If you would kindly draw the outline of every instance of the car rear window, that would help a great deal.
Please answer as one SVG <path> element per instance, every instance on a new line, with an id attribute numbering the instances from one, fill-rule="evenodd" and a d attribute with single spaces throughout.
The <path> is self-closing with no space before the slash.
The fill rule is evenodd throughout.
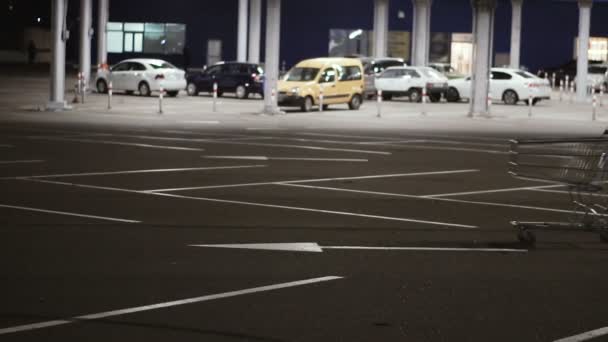
<path id="1" fill-rule="evenodd" d="M 518 72 L 514 72 L 518 75 L 524 78 L 533 78 L 536 77 L 532 74 L 528 73 L 524 71 L 516 71 Z"/>
<path id="2" fill-rule="evenodd" d="M 285 81 L 301 82 L 306 81 L 311 81 L 315 80 L 320 70 L 319 68 L 307 68 L 297 67 L 292 69 L 291 69 L 285 77 Z"/>
<path id="3" fill-rule="evenodd" d="M 590 66 L 589 69 L 589 73 L 596 74 L 604 74 L 607 72 L 608 68 L 608 67 L 604 66 Z"/>
<path id="4" fill-rule="evenodd" d="M 389 61 L 385 61 L 373 62 L 366 64 L 365 69 L 365 73 L 368 74 L 372 73 L 376 74 L 380 73 L 386 69 L 390 67 L 404 66 L 404 63 L 400 61 L 395 60 L 391 60 Z"/>
<path id="5" fill-rule="evenodd" d="M 177 69 L 175 66 L 167 62 L 152 62 L 148 63 L 153 69 Z"/>
<path id="6" fill-rule="evenodd" d="M 434 69 L 430 68 L 423 68 L 420 70 L 427 78 L 443 79 L 444 77 L 443 75 Z"/>

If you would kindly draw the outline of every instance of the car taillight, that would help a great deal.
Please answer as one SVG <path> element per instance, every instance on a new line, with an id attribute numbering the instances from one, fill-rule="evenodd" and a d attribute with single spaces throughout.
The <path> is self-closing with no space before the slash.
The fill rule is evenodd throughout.
<path id="1" fill-rule="evenodd" d="M 165 78 L 164 74 L 159 74 L 155 76 L 155 80 L 164 80 Z"/>
<path id="2" fill-rule="evenodd" d="M 255 82 L 259 82 L 257 83 L 261 82 L 262 78 L 261 79 L 261 75 L 257 74 L 252 74 L 251 76 Z"/>
<path id="3" fill-rule="evenodd" d="M 427 83 L 426 86 L 427 90 L 429 88 L 433 88 L 434 84 L 432 83 Z"/>
<path id="4" fill-rule="evenodd" d="M 540 87 L 543 85 L 541 84 L 535 83 L 532 83 L 528 84 L 529 89 L 530 88 L 535 88 Z"/>

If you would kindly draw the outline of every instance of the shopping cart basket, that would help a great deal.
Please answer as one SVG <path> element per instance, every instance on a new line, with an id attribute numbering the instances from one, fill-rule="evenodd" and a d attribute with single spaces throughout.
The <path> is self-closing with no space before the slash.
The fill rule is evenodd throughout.
<path id="1" fill-rule="evenodd" d="M 608 241 L 608 178 L 608 139 L 579 139 L 577 140 L 545 140 L 511 141 L 509 168 L 509 173 L 516 178 L 552 183 L 556 185 L 552 190 L 565 191 L 569 194 L 573 206 L 570 216 L 569 222 L 524 222 L 514 221 L 510 223 L 518 230 L 518 239 L 522 244 L 535 245 L 536 237 L 532 230 L 537 229 L 567 230 L 571 229 L 598 232 L 603 243 Z"/>

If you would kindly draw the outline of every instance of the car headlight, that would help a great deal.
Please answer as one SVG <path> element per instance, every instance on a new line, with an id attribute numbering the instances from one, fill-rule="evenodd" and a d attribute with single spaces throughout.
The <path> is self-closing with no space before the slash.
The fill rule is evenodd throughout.
<path id="1" fill-rule="evenodd" d="M 295 87 L 291 89 L 291 93 L 294 94 L 298 94 L 300 90 L 299 87 Z"/>

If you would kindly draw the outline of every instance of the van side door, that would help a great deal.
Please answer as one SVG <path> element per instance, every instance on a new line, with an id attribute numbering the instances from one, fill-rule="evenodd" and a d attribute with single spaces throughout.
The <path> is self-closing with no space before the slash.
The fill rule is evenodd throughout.
<path id="1" fill-rule="evenodd" d="M 340 102 L 336 99 L 338 99 L 337 72 L 333 67 L 329 67 L 324 69 L 323 70 L 318 81 L 319 85 L 319 92 L 322 88 L 324 99 L 322 103 L 327 104 L 335 103 Z M 319 103 L 319 93 L 316 94 L 316 102 Z"/>

